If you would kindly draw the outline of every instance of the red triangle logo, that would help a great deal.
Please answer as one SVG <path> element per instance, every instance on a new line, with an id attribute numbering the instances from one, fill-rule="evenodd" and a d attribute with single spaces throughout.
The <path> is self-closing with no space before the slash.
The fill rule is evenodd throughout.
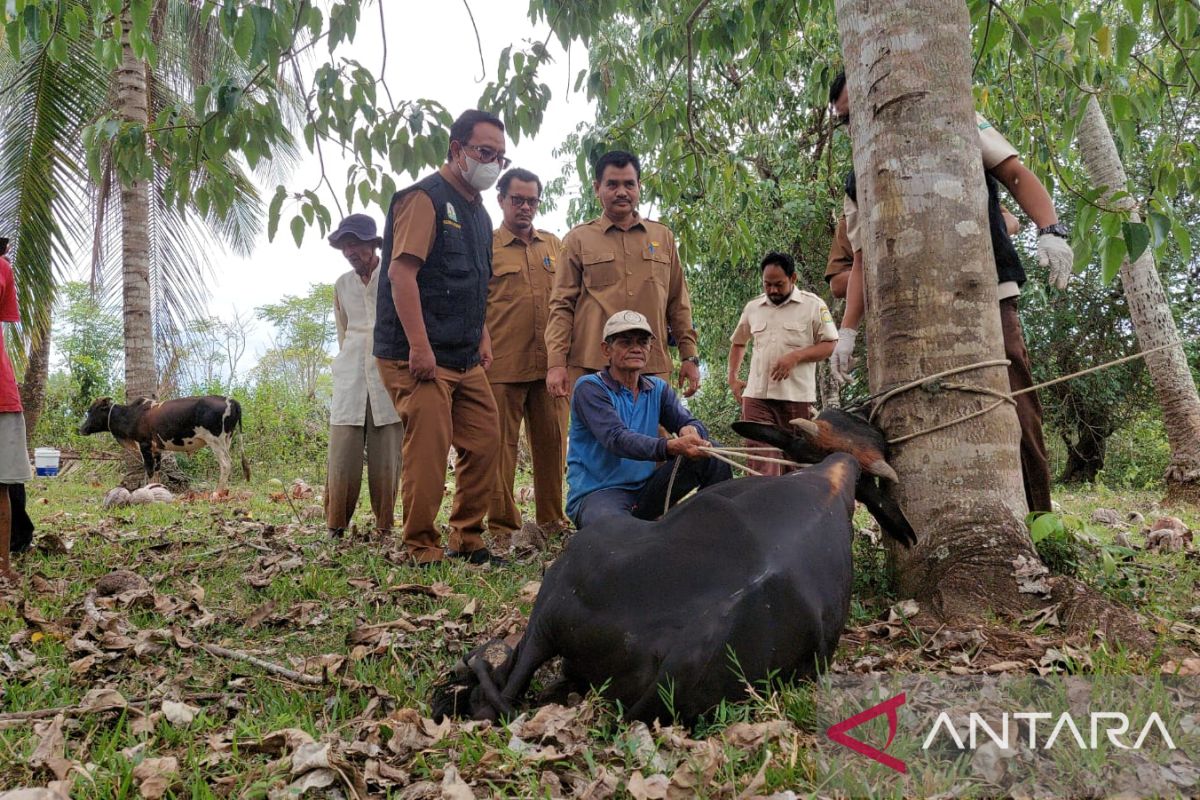
<path id="1" fill-rule="evenodd" d="M 898 726 L 897 709 L 907 701 L 904 692 L 827 728 L 826 734 L 830 739 L 905 775 L 907 771 L 905 763 L 883 752 L 890 746 L 896 734 Z M 876 748 L 850 736 L 846 732 L 881 715 L 887 714 L 889 729 L 888 739 L 882 750 Z"/>

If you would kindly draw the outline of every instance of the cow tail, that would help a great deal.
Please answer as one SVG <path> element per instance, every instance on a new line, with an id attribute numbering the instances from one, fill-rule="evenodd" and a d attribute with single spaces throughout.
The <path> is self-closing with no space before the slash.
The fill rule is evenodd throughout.
<path id="1" fill-rule="evenodd" d="M 236 427 L 240 433 L 239 440 L 239 449 L 241 465 L 245 482 L 250 482 L 251 478 L 251 473 L 245 453 L 244 444 L 244 440 L 245 436 L 240 406 L 239 403 L 238 416 L 236 422 Z"/>

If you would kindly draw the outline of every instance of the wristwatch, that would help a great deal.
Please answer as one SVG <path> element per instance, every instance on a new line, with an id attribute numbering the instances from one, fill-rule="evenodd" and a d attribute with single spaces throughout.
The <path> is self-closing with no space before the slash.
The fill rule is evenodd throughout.
<path id="1" fill-rule="evenodd" d="M 700 362 L 700 358 L 694 354 L 693 356 L 685 357 L 681 359 L 681 361 L 690 362 L 695 365 L 699 366 Z"/>
<path id="2" fill-rule="evenodd" d="M 1053 235 L 1065 239 L 1069 239 L 1069 231 L 1066 225 L 1060 222 L 1055 223 L 1038 229 L 1038 235 Z"/>

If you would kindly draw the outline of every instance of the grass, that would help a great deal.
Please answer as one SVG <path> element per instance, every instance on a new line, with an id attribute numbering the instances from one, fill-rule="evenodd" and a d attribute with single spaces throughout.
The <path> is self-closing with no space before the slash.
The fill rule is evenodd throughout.
<path id="1" fill-rule="evenodd" d="M 498 569 L 446 564 L 427 573 L 406 564 L 398 541 L 328 540 L 320 516 L 301 523 L 263 477 L 224 502 L 195 501 L 104 511 L 99 504 L 106 485 L 81 478 L 36 481 L 29 486 L 30 509 L 43 545 L 16 562 L 26 581 L 20 592 L 0 599 L 0 713 L 79 705 L 95 687 L 114 688 L 126 698 L 218 696 L 191 702 L 201 710 L 190 723 L 175 723 L 131 709 L 68 716 L 63 723 L 66 757 L 77 763 L 71 798 L 135 798 L 141 782 L 134 769 L 147 758 L 175 757 L 179 766 L 166 794 L 173 797 L 269 797 L 296 778 L 283 751 L 258 752 L 256 745 L 273 732 L 293 727 L 335 747 L 352 775 L 367 775 L 371 762 L 384 762 L 408 777 L 364 784 L 371 795 L 386 796 L 426 780 L 440 787 L 452 764 L 479 796 L 576 796 L 589 783 L 612 778 L 615 796 L 627 796 L 634 771 L 685 780 L 690 770 L 704 779 L 690 790 L 699 797 L 731 797 L 752 784 L 759 796 L 778 791 L 889 796 L 947 791 L 963 778 L 960 766 L 946 774 L 911 775 L 907 784 L 843 752 L 814 746 L 822 729 L 818 686 L 782 684 L 758 687 L 749 701 L 719 705 L 691 733 L 626 723 L 602 700 L 588 700 L 559 739 L 533 742 L 535 756 L 520 752 L 510 730 L 457 723 L 432 742 L 405 725 L 402 709 L 428 715 L 431 690 L 466 648 L 528 616 L 531 605 L 518 599 L 523 586 L 540 578 L 546 555 Z M 120 567 L 140 574 L 163 602 L 106 610 L 115 637 L 162 629 L 164 636 L 238 649 L 301 672 L 320 673 L 319 662 L 335 666 L 332 682 L 314 688 L 272 676 L 255 666 L 152 640 L 137 648 L 104 645 L 97 636 L 77 635 L 86 622 L 83 599 L 101 577 Z M 1200 566 L 1192 556 L 1144 554 L 1110 574 L 1086 565 L 1082 577 L 1103 582 L 1103 591 L 1169 623 L 1188 620 Z M 884 558 L 861 536 L 854 549 L 859 568 L 850 625 L 870 625 L 895 602 Z M 32 724 L 0 724 L 0 789 L 47 784 L 54 776 L 30 761 L 41 740 Z M 1066 510 L 1086 520 L 1100 505 L 1140 511 L 1151 521 L 1151 495 L 1117 495 L 1097 490 L 1056 495 Z M 1146 657 L 1097 646 L 1079 671 L 1121 676 L 1147 669 Z M 865 655 L 894 656 L 927 641 L 912 630 L 895 641 L 846 642 L 837 660 L 844 667 Z M 354 646 L 347 637 L 367 626 L 399 620 L 407 622 Z M 435 596 L 387 591 L 399 585 L 444 583 Z M 770 723 L 784 726 L 755 740 L 737 739 L 747 727 Z M 275 605 L 259 625 L 246 621 L 269 601 Z M 942 668 L 918 657 L 905 670 Z M 1113 531 L 1089 525 L 1096 538 L 1111 542 Z M 358 517 L 360 531 L 369 527 L 365 496 Z M 303 516 L 317 503 L 311 498 L 296 502 Z M 547 741 L 568 757 L 546 756 Z M 1170 644 L 1196 646 L 1168 632 Z M 142 711 L 158 712 L 158 699 Z"/>

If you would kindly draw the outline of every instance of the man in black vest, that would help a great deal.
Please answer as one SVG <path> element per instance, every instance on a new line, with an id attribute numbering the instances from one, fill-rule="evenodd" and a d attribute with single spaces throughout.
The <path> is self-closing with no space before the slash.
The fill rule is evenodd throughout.
<path id="1" fill-rule="evenodd" d="M 491 364 L 491 341 L 484 322 L 492 259 L 492 224 L 480 198 L 507 165 L 503 122 L 493 115 L 476 109 L 464 112 L 451 126 L 448 160 L 437 172 L 396 193 L 388 209 L 383 251 L 388 256 L 388 268 L 380 273 L 373 351 L 384 383 L 405 426 L 401 480 L 404 538 L 410 557 L 422 567 L 442 560 L 444 554 L 478 564 L 501 561 L 490 554 L 482 539 L 483 523 L 495 479 L 498 427 L 497 409 L 485 371 Z M 446 456 L 452 444 L 456 451 L 456 488 L 450 519 L 449 549 L 443 553 L 436 519 L 444 494 Z"/>

